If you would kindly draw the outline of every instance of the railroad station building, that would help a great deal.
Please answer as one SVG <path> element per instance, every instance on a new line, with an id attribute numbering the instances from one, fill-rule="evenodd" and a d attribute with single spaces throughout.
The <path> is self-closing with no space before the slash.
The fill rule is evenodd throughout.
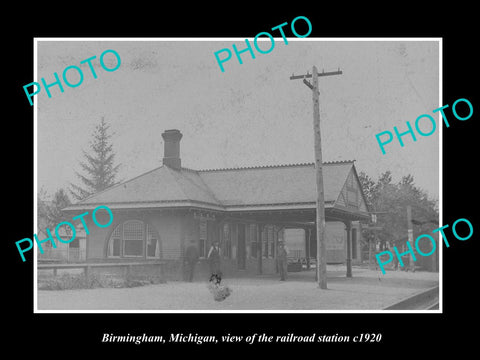
<path id="1" fill-rule="evenodd" d="M 91 196 L 64 209 L 73 216 L 95 209 L 98 205 L 107 205 L 112 211 L 114 216 L 112 225 L 102 228 L 95 226 L 89 217 L 85 217 L 90 232 L 86 236 L 86 262 L 106 262 L 145 261 L 160 259 L 166 261 L 169 278 L 181 279 L 184 250 L 192 242 L 198 246 L 201 258 L 197 268 L 208 277 L 208 266 L 206 256 L 213 241 L 219 241 L 222 255 L 222 270 L 225 276 L 252 276 L 258 274 L 271 274 L 276 272 L 276 253 L 279 240 L 285 240 L 291 262 L 311 267 L 316 256 L 316 171 L 313 163 L 206 170 L 193 170 L 181 166 L 180 145 L 182 134 L 177 130 L 167 130 L 162 135 L 164 142 L 164 154 L 162 166 Z M 359 222 L 370 218 L 363 193 L 353 161 L 325 162 L 323 167 L 326 229 L 327 262 L 349 264 L 351 259 L 360 261 L 360 246 L 361 234 Z M 107 223 L 109 218 L 101 219 L 99 211 L 97 218 L 99 222 Z"/>

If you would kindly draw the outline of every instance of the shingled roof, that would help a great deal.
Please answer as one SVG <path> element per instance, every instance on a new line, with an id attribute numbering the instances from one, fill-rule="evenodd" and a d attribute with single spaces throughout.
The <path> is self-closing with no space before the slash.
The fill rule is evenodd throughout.
<path id="1" fill-rule="evenodd" d="M 315 208 L 316 200 L 316 176 L 314 163 L 299 164 L 203 170 L 195 170 L 184 168 L 175 169 L 165 165 L 93 195 L 76 204 L 70 206 L 64 210 L 77 210 L 92 209 L 99 205 L 106 205 L 113 209 L 156 208 L 170 208 L 194 206 L 207 209 L 227 211 L 237 211 L 247 209 Z M 326 162 L 323 167 L 325 207 L 341 206 L 342 192 L 350 175 L 358 182 L 353 160 L 352 161 Z M 358 209 L 367 212 L 360 186 L 361 202 L 364 206 Z"/>
<path id="2" fill-rule="evenodd" d="M 233 169 L 225 169 L 202 171 L 197 172 L 209 188 L 213 190 L 217 199 L 226 207 L 252 206 L 280 204 L 309 203 L 316 203 L 316 176 L 314 163 L 303 164 L 287 165 Z M 325 202 L 335 202 L 349 173 L 353 166 L 353 162 L 340 162 L 336 163 L 325 163 L 323 168 L 324 184 L 324 194 Z"/>

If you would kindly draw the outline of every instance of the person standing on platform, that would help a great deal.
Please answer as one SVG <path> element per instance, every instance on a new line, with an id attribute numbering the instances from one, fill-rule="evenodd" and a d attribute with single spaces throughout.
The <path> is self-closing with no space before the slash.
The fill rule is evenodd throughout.
<path id="1" fill-rule="evenodd" d="M 232 291 L 227 285 L 221 284 L 222 279 L 221 262 L 221 253 L 218 241 L 214 241 L 211 247 L 207 256 L 209 262 L 211 274 L 208 283 L 208 287 L 214 297 L 214 301 L 222 301 L 229 297 Z"/>
<path id="2" fill-rule="evenodd" d="M 279 245 L 277 255 L 277 262 L 280 275 L 280 281 L 285 281 L 287 277 L 287 271 L 288 273 L 287 266 L 287 256 L 288 254 L 283 241 L 281 241 L 277 244 Z"/>
<path id="3" fill-rule="evenodd" d="M 210 249 L 207 257 L 209 262 L 210 268 L 211 276 L 215 276 L 220 279 L 221 279 L 222 274 L 221 269 L 221 256 L 220 252 L 219 243 L 218 241 L 214 241 L 211 248 Z"/>
<path id="4" fill-rule="evenodd" d="M 190 244 L 186 250 L 185 256 L 186 258 L 186 271 L 186 280 L 190 282 L 192 282 L 194 277 L 194 270 L 199 258 L 199 251 L 195 241 L 194 239 L 190 240 Z"/>

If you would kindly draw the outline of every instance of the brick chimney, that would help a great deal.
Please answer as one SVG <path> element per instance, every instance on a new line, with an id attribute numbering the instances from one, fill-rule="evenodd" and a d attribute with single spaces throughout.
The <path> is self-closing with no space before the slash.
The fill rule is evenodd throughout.
<path id="1" fill-rule="evenodd" d="M 180 151 L 180 141 L 183 136 L 179 130 L 174 129 L 170 130 L 166 130 L 162 135 L 164 142 L 164 151 L 163 164 L 171 168 L 175 169 L 180 170 L 181 166 Z"/>

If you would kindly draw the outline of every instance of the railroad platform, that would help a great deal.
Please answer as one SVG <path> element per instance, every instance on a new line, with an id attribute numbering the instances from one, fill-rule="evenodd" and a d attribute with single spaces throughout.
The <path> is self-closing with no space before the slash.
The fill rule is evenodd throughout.
<path id="1" fill-rule="evenodd" d="M 308 311 L 345 311 L 349 312 L 376 311 L 396 311 L 383 309 L 418 293 L 439 285 L 439 273 L 421 272 L 387 271 L 384 275 L 379 271 L 353 266 L 353 277 L 347 279 L 345 265 L 328 265 L 327 270 L 327 290 L 319 289 L 315 279 L 315 270 L 289 273 L 287 281 L 279 281 L 278 276 L 266 275 L 251 277 L 224 279 L 223 283 L 227 284 L 232 290 L 232 294 L 225 300 L 220 302 L 214 300 L 207 287 L 206 279 L 196 279 L 193 283 L 172 281 L 162 284 L 156 284 L 133 288 L 107 288 L 52 291 L 38 290 L 38 310 L 61 310 L 146 311 L 218 311 L 222 312 L 241 311 L 251 312 Z"/>

